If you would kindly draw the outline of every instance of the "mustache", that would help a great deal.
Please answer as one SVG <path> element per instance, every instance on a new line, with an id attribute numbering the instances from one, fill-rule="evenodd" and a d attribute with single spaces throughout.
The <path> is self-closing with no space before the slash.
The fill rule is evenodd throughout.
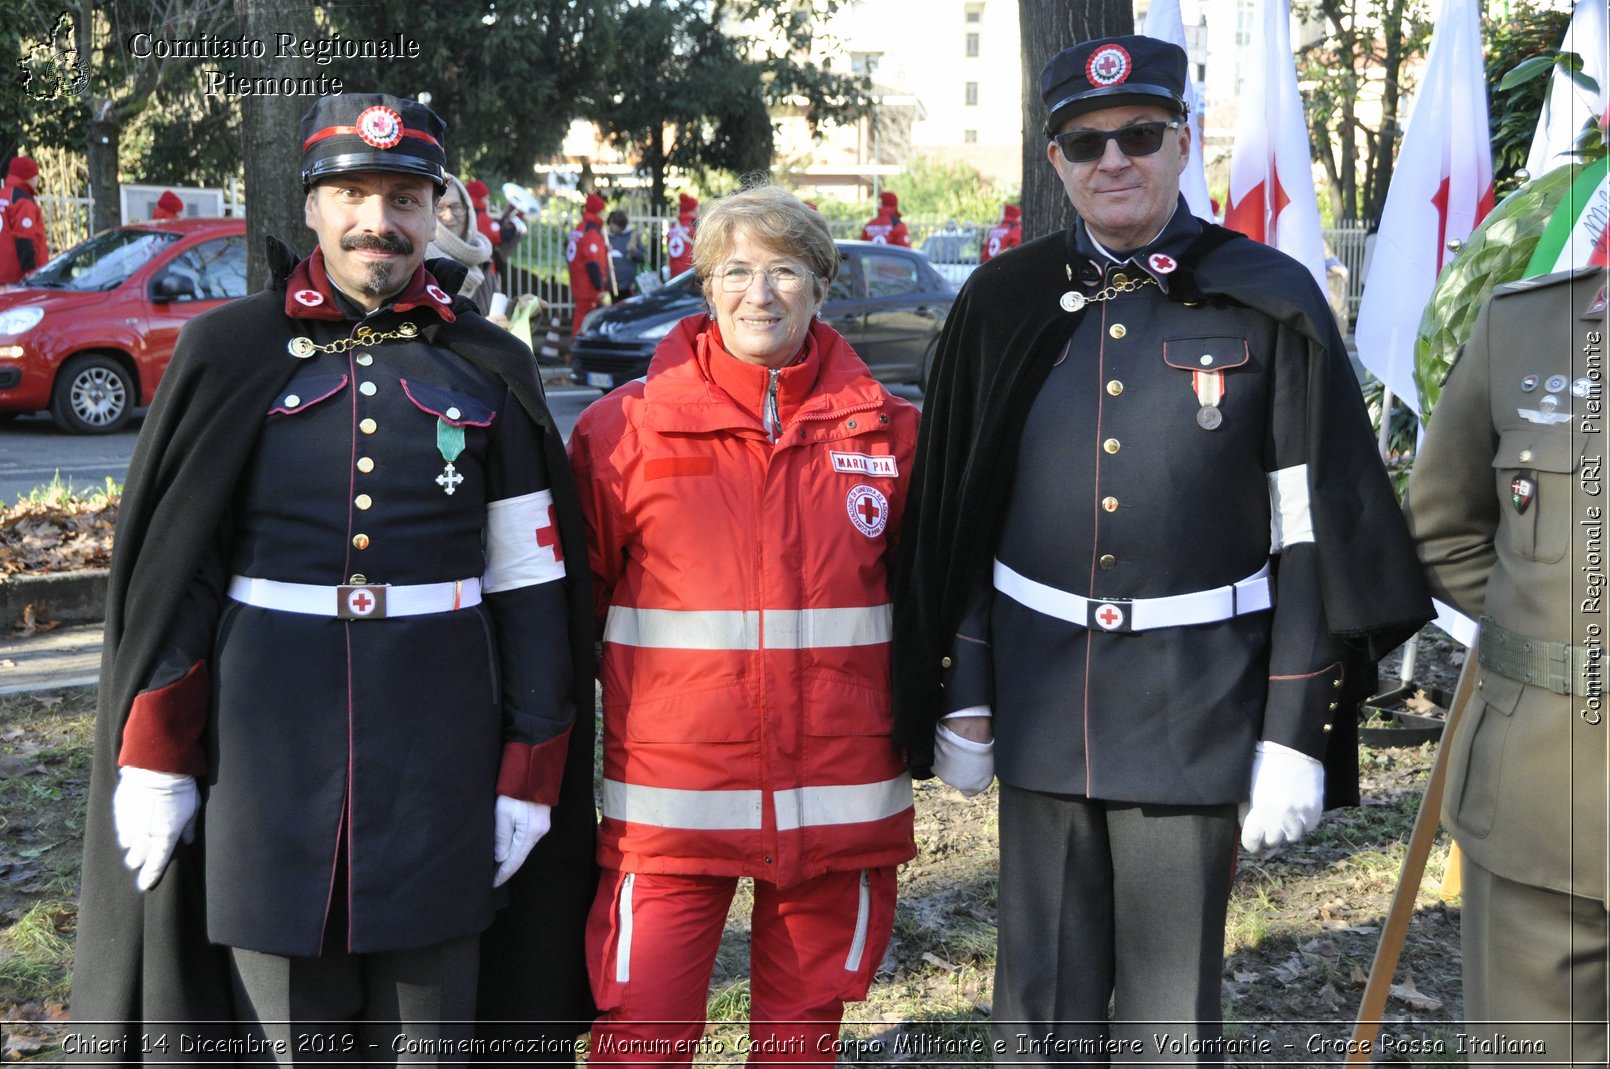
<path id="1" fill-rule="evenodd" d="M 406 255 L 413 254 L 415 245 L 405 236 L 398 234 L 390 235 L 362 234 L 343 237 L 340 242 L 340 247 L 346 251 L 368 249 Z"/>

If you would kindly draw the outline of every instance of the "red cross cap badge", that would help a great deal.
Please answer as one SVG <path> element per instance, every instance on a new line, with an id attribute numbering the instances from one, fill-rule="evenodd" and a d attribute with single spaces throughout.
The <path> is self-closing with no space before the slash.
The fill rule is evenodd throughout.
<path id="1" fill-rule="evenodd" d="M 315 307 L 324 303 L 325 297 L 314 289 L 300 289 L 293 294 L 293 298 L 299 303 L 307 307 Z"/>
<path id="2" fill-rule="evenodd" d="M 1088 81 L 1097 86 L 1110 86 L 1124 82 L 1128 77 L 1132 69 L 1132 61 L 1128 52 L 1120 46 L 1109 45 L 1096 50 L 1087 62 L 1086 74 Z"/>
<path id="3" fill-rule="evenodd" d="M 852 524 L 862 533 L 870 538 L 879 536 L 887 526 L 889 507 L 887 499 L 881 491 L 867 484 L 858 484 L 849 491 L 846 502 L 847 511 Z"/>
<path id="4" fill-rule="evenodd" d="M 362 140 L 376 148 L 388 149 L 398 144 L 404 135 L 401 119 L 398 113 L 382 105 L 377 105 L 366 109 L 357 117 L 357 131 Z"/>
<path id="5" fill-rule="evenodd" d="M 1121 608 L 1110 603 L 1099 605 L 1093 614 L 1093 619 L 1100 628 L 1107 631 L 1112 631 L 1122 627 L 1125 621 L 1125 614 Z"/>
<path id="6" fill-rule="evenodd" d="M 1160 274 L 1167 274 L 1173 272 L 1177 267 L 1177 261 L 1165 254 L 1155 253 L 1148 258 L 1148 263 L 1154 271 Z"/>

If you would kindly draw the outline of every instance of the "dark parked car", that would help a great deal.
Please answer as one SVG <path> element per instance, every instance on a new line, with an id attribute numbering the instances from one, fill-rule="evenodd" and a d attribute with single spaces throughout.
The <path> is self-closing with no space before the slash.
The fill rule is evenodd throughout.
<path id="1" fill-rule="evenodd" d="M 822 311 L 822 320 L 844 335 L 878 380 L 888 383 L 925 383 L 940 330 L 956 294 L 923 254 L 903 248 L 857 241 L 837 241 L 841 259 L 839 274 L 830 285 Z M 656 345 L 682 318 L 705 310 L 704 298 L 691 271 L 675 277 L 654 292 L 591 313 L 572 344 L 572 380 L 608 391 L 645 373 Z"/>
<path id="2" fill-rule="evenodd" d="M 135 407 L 149 403 L 170 360 L 180 328 L 193 317 L 247 292 L 245 222 L 240 219 L 195 219 L 124 226 L 106 230 L 67 250 L 11 287 L 0 287 L 0 416 L 49 409 L 57 424 L 71 433 L 107 433 L 123 427 Z"/>

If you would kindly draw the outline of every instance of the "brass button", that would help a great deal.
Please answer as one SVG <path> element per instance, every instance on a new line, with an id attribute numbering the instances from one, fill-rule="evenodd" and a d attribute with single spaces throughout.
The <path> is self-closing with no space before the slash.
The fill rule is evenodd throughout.
<path id="1" fill-rule="evenodd" d="M 1121 395 L 1124 391 L 1124 384 L 1120 381 L 1115 379 L 1108 382 L 1106 388 L 1108 394 L 1115 397 Z"/>
<path id="2" fill-rule="evenodd" d="M 952 665 L 952 658 L 948 656 L 944 656 L 941 661 L 942 668 L 950 668 Z"/>
<path id="3" fill-rule="evenodd" d="M 1109 454 L 1117 454 L 1120 450 L 1120 444 L 1118 440 L 1114 438 L 1110 438 L 1104 441 L 1103 446 L 1104 451 Z"/>
<path id="4" fill-rule="evenodd" d="M 1329 734 L 1333 729 L 1333 725 L 1328 723 L 1323 726 L 1322 731 Z"/>
<path id="5" fill-rule="evenodd" d="M 356 357 L 356 363 L 361 366 L 370 366 L 373 362 L 373 355 L 368 353 L 362 353 Z"/>
<path id="6" fill-rule="evenodd" d="M 349 579 L 347 585 L 366 585 L 368 582 L 366 575 L 362 573 L 353 573 Z"/>
<path id="7" fill-rule="evenodd" d="M 353 537 L 352 543 L 355 548 L 361 551 L 367 549 L 370 543 L 369 537 L 366 534 L 360 533 Z"/>
<path id="8" fill-rule="evenodd" d="M 1336 678 L 1332 683 L 1333 688 L 1337 689 L 1342 688 L 1343 682 L 1340 678 Z"/>
<path id="9" fill-rule="evenodd" d="M 1116 564 L 1116 560 L 1114 556 L 1110 554 L 1105 554 L 1100 557 L 1098 562 L 1101 569 L 1106 570 L 1111 570 Z"/>
<path id="10" fill-rule="evenodd" d="M 1101 503 L 1104 510 L 1108 512 L 1114 512 L 1119 506 L 1118 500 L 1114 497 L 1109 496 L 1104 498 Z"/>
<path id="11" fill-rule="evenodd" d="M 1115 339 L 1121 339 L 1126 335 L 1127 329 L 1122 323 L 1114 324 L 1109 328 L 1109 335 Z"/>
<path id="12" fill-rule="evenodd" d="M 359 423 L 359 429 L 363 434 L 370 435 L 374 434 L 379 426 L 373 418 L 366 418 Z"/>
<path id="13" fill-rule="evenodd" d="M 1518 460 L 1523 463 L 1527 463 L 1531 461 L 1533 457 L 1533 452 L 1529 449 L 1522 449 L 1518 455 Z"/>
<path id="14" fill-rule="evenodd" d="M 365 396 L 372 396 L 376 393 L 377 389 L 376 385 L 372 382 L 368 381 L 363 381 L 359 387 L 359 392 Z"/>
<path id="15" fill-rule="evenodd" d="M 1128 284 L 1129 280 L 1128 276 L 1121 272 L 1116 272 L 1110 277 L 1111 284 L 1118 286 L 1122 286 Z"/>
<path id="16" fill-rule="evenodd" d="M 301 400 L 298 395 L 293 394 L 286 397 L 284 403 L 286 408 L 293 408 L 297 407 L 301 404 Z"/>
<path id="17" fill-rule="evenodd" d="M 1338 707 L 1338 702 L 1332 702 L 1328 704 L 1328 709 L 1332 711 L 1336 710 Z"/>
<path id="18" fill-rule="evenodd" d="M 359 510 L 367 510 L 372 506 L 372 501 L 369 495 L 365 494 L 360 494 L 355 498 L 354 503 Z"/>
<path id="19" fill-rule="evenodd" d="M 371 457 L 360 457 L 356 463 L 357 470 L 362 473 L 366 474 L 373 471 L 375 464 Z"/>

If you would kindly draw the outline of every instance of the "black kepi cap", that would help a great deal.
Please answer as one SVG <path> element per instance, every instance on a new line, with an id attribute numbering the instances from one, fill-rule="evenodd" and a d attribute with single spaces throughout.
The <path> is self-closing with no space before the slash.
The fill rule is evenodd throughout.
<path id="1" fill-rule="evenodd" d="M 376 93 L 344 93 L 320 97 L 299 122 L 302 145 L 301 177 L 305 189 L 328 175 L 360 171 L 388 171 L 430 177 L 440 189 L 445 187 L 445 122 L 428 107 L 414 100 Z"/>
<path id="2" fill-rule="evenodd" d="M 1182 118 L 1188 110 L 1184 98 L 1187 58 L 1183 49 L 1172 43 L 1138 34 L 1089 40 L 1060 51 L 1047 62 L 1040 75 L 1040 90 L 1047 112 L 1046 129 L 1049 137 L 1069 118 L 1101 108 L 1134 104 L 1159 104 L 1170 108 Z"/>

